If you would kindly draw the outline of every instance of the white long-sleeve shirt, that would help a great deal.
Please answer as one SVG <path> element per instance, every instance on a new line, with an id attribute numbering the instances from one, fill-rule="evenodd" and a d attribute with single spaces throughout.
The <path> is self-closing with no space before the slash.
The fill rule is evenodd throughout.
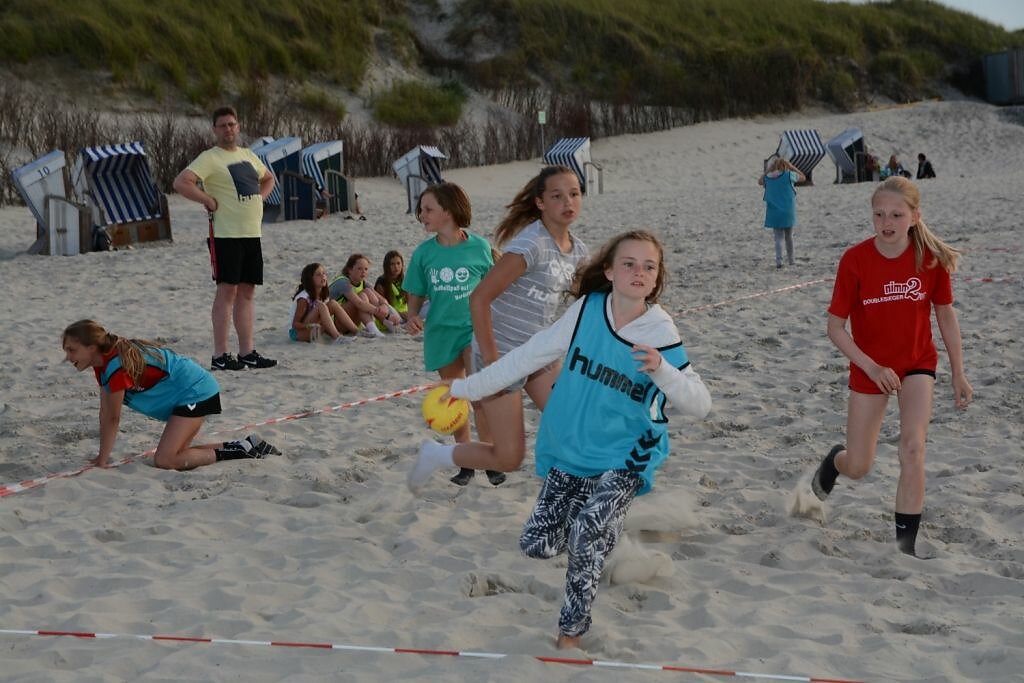
<path id="1" fill-rule="evenodd" d="M 486 368 L 463 379 L 455 379 L 450 387 L 452 396 L 477 401 L 491 395 L 557 360 L 564 357 L 570 345 L 583 305 L 583 298 L 575 302 L 555 323 L 533 335 L 525 344 L 514 349 Z M 663 361 L 651 375 L 651 379 L 666 398 L 668 405 L 681 413 L 703 419 L 711 410 L 711 398 L 707 388 L 690 364 L 681 370 Z M 678 331 L 671 317 L 658 304 L 653 304 L 639 317 L 615 331 L 617 335 L 634 344 L 640 343 L 656 348 L 668 346 L 681 342 Z M 614 328 L 609 295 L 604 314 L 610 326 Z"/>

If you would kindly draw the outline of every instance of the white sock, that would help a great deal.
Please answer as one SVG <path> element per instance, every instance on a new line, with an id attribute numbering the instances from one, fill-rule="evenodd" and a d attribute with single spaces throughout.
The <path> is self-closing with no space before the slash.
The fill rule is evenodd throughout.
<path id="1" fill-rule="evenodd" d="M 421 445 L 418 452 L 416 461 L 407 476 L 407 486 L 413 493 L 417 493 L 426 482 L 434 471 L 443 467 L 454 467 L 453 454 L 455 446 L 450 444 L 443 444 L 430 440 L 424 440 Z"/>
<path id="2" fill-rule="evenodd" d="M 252 450 L 253 444 L 249 439 L 249 437 L 243 438 L 245 439 L 224 442 L 224 446 L 226 450 L 239 449 L 247 453 Z"/>

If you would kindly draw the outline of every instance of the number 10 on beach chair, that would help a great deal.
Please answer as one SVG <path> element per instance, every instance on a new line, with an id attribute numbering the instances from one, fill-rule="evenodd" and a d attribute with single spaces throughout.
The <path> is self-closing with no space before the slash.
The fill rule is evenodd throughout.
<path id="1" fill-rule="evenodd" d="M 29 254 L 74 255 L 91 251 L 91 226 L 88 208 L 68 199 L 69 176 L 64 151 L 55 150 L 12 171 L 12 178 L 15 186 L 36 220 L 36 240 L 28 249 Z"/>

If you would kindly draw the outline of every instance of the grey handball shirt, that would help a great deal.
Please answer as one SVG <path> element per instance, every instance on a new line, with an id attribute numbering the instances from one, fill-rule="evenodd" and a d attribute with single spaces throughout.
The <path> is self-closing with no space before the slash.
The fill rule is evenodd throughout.
<path id="1" fill-rule="evenodd" d="M 499 354 L 503 355 L 524 343 L 537 332 L 551 325 L 566 308 L 566 294 L 570 287 L 576 268 L 589 257 L 589 251 L 583 242 L 570 233 L 572 248 L 568 254 L 562 252 L 539 219 L 521 230 L 504 248 L 504 253 L 520 254 L 526 262 L 526 270 L 491 304 L 492 326 Z"/>

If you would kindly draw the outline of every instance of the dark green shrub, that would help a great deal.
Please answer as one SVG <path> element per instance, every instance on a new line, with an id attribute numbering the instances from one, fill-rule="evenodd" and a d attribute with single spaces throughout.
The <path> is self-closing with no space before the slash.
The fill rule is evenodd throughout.
<path id="1" fill-rule="evenodd" d="M 405 128 L 437 126 L 451 126 L 458 122 L 466 96 L 464 89 L 456 83 L 447 83 L 440 87 L 434 87 L 417 82 L 407 81 L 396 84 L 388 91 L 378 96 L 373 103 L 374 116 L 379 122 L 398 127 Z"/>
<path id="2" fill-rule="evenodd" d="M 347 114 L 346 108 L 342 102 L 334 99 L 324 91 L 313 87 L 305 87 L 298 92 L 296 99 L 299 106 L 305 111 L 315 115 L 319 119 L 329 123 L 341 122 Z"/>

